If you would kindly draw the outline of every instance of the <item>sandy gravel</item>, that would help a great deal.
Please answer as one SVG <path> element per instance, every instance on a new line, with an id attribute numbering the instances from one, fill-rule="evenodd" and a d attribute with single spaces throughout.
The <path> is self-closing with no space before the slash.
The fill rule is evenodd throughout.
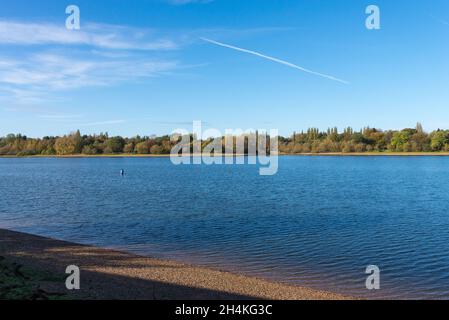
<path id="1" fill-rule="evenodd" d="M 80 299 L 283 299 L 290 300 L 311 299 L 315 300 L 328 299 L 336 300 L 346 298 L 337 294 L 295 286 L 286 285 L 251 277 L 164 260 L 154 259 L 117 251 L 82 245 L 0 229 L 0 256 L 8 260 L 39 271 L 45 271 L 57 275 L 65 276 L 65 270 L 68 265 L 77 265 L 81 271 L 81 289 L 75 292 L 66 290 L 64 283 L 51 284 L 52 288 L 46 288 L 46 284 L 42 284 L 42 290 L 65 293 L 68 297 Z"/>

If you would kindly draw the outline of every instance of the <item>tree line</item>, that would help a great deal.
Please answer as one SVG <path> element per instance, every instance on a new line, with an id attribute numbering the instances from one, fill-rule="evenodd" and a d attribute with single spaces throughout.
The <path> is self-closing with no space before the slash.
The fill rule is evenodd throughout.
<path id="1" fill-rule="evenodd" d="M 408 128 L 401 130 L 383 130 L 367 127 L 357 131 L 349 127 L 340 132 L 335 128 L 330 128 L 324 132 L 316 128 L 311 128 L 306 131 L 296 132 L 289 137 L 279 137 L 279 152 L 288 154 L 340 152 L 344 153 L 361 152 L 434 152 L 449 151 L 449 130 L 443 130 L 439 129 L 428 133 L 423 130 L 422 126 L 418 123 L 415 128 Z M 152 154 L 157 155 L 168 154 L 177 142 L 168 135 L 158 137 L 138 136 L 130 138 L 118 136 L 110 136 L 106 133 L 95 135 L 81 135 L 80 130 L 64 136 L 56 137 L 30 138 L 20 134 L 10 134 L 4 137 L 0 137 L 0 155 L 22 156 L 41 155 L 73 155 L 82 154 L 86 155 L 117 154 Z M 212 140 L 206 140 L 201 143 L 202 147 L 208 145 Z M 194 138 L 192 134 L 189 141 L 193 144 Z M 247 151 L 247 143 L 244 150 Z"/>
<path id="2" fill-rule="evenodd" d="M 10 134 L 5 137 L 0 137 L 0 155 L 15 155 L 19 156 L 42 155 L 75 155 L 79 154 L 90 155 L 113 154 L 119 154 L 123 153 L 130 154 L 161 154 L 170 153 L 172 146 L 169 136 L 155 137 L 142 137 L 138 136 L 131 138 L 126 138 L 119 136 L 110 136 L 106 133 L 101 133 L 97 135 L 81 135 L 79 130 L 70 134 L 60 137 L 54 137 L 48 136 L 41 138 L 32 138 L 19 134 Z"/>
<path id="3" fill-rule="evenodd" d="M 439 129 L 428 133 L 424 131 L 422 126 L 419 122 L 415 128 L 407 128 L 400 130 L 383 130 L 367 127 L 360 130 L 356 131 L 349 127 L 340 132 L 335 128 L 330 128 L 324 132 L 314 128 L 309 129 L 305 132 L 295 133 L 289 138 L 284 138 L 280 137 L 280 151 L 286 153 L 319 153 L 340 152 L 344 153 L 359 152 L 434 152 L 449 151 L 449 130 L 443 130 Z"/>

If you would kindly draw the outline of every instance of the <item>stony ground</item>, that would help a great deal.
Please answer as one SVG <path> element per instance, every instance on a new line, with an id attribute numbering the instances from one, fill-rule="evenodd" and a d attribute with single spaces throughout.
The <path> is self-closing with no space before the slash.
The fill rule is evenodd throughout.
<path id="1" fill-rule="evenodd" d="M 0 229 L 0 299 L 163 299 L 286 299 L 290 300 L 311 299 L 344 299 L 345 297 L 328 292 L 313 290 L 308 288 L 286 285 L 246 276 L 169 261 L 143 257 L 122 252 L 82 245 Z M 65 288 L 66 270 L 67 265 L 77 265 L 81 271 L 81 290 L 70 291 Z"/>

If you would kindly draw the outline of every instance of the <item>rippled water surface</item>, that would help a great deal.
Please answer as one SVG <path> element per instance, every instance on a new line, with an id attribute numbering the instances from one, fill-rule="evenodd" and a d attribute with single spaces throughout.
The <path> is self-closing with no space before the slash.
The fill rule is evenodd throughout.
<path id="1" fill-rule="evenodd" d="M 173 166 L 168 158 L 0 159 L 0 227 L 89 244 L 118 248 L 158 257 L 175 259 L 363 297 L 384 298 L 449 298 L 449 157 L 281 157 L 278 174 L 274 176 L 258 176 L 258 167 L 249 165 L 219 166 Z M 381 268 L 381 290 L 368 292 L 365 288 L 365 267 L 372 263 Z M 119 174 L 121 167 L 127 171 L 124 177 Z"/>

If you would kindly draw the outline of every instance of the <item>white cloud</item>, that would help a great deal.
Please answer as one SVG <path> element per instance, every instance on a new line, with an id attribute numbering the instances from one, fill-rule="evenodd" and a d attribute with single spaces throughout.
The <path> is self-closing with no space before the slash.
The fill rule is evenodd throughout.
<path id="1" fill-rule="evenodd" d="M 116 58 L 105 58 L 101 56 L 80 54 L 75 56 L 65 53 L 57 53 L 41 51 L 27 56 L 19 60 L 8 57 L 0 57 L 0 88 L 3 98 L 8 97 L 18 103 L 36 103 L 48 99 L 51 94 L 60 91 L 95 86 L 108 86 L 130 81 L 157 76 L 165 72 L 171 71 L 177 67 L 177 62 L 152 59 L 141 55 L 132 55 Z"/>
<path id="2" fill-rule="evenodd" d="M 178 46 L 171 40 L 157 35 L 155 31 L 150 29 L 143 29 L 103 24 L 94 24 L 90 23 L 81 25 L 81 30 L 67 30 L 63 24 L 59 25 L 44 23 L 31 23 L 0 20 L 0 44 L 31 45 L 83 45 L 107 49 L 140 50 L 167 50 L 174 49 Z"/>
<path id="3" fill-rule="evenodd" d="M 60 99 L 58 93 L 62 91 L 95 86 L 111 86 L 158 76 L 181 68 L 178 62 L 172 58 L 161 58 L 161 54 L 167 54 L 167 50 L 171 50 L 195 43 L 198 39 L 198 33 L 205 34 L 214 33 L 233 37 L 261 32 L 275 31 L 279 28 L 264 28 L 240 30 L 228 29 L 198 30 L 181 30 L 164 33 L 153 29 L 90 23 L 82 23 L 81 30 L 66 30 L 64 23 L 58 24 L 13 21 L 0 19 L 0 101 L 9 106 L 38 105 Z M 172 0 L 178 4 L 185 4 L 189 2 L 206 2 L 197 0 Z"/>
<path id="4" fill-rule="evenodd" d="M 64 24 L 59 25 L 53 24 L 10 21 L 0 19 L 0 99 L 19 104 L 37 104 L 48 100 L 57 91 L 93 86 L 103 86 L 150 77 L 172 70 L 177 66 L 177 62 L 156 58 L 156 52 L 177 49 L 175 42 L 162 35 L 155 30 L 122 26 L 90 23 L 82 24 L 81 30 L 67 30 Z M 148 56 L 151 50 L 153 57 Z"/>
<path id="5" fill-rule="evenodd" d="M 23 88 L 11 86 L 3 85 L 0 81 L 0 100 L 3 101 L 12 102 L 15 104 L 23 105 L 32 104 L 37 104 L 44 101 L 47 94 L 43 92 L 38 88 L 32 88 L 34 87 L 27 88 Z M 16 110 L 15 107 L 10 106 L 5 109 L 11 110 Z"/>

